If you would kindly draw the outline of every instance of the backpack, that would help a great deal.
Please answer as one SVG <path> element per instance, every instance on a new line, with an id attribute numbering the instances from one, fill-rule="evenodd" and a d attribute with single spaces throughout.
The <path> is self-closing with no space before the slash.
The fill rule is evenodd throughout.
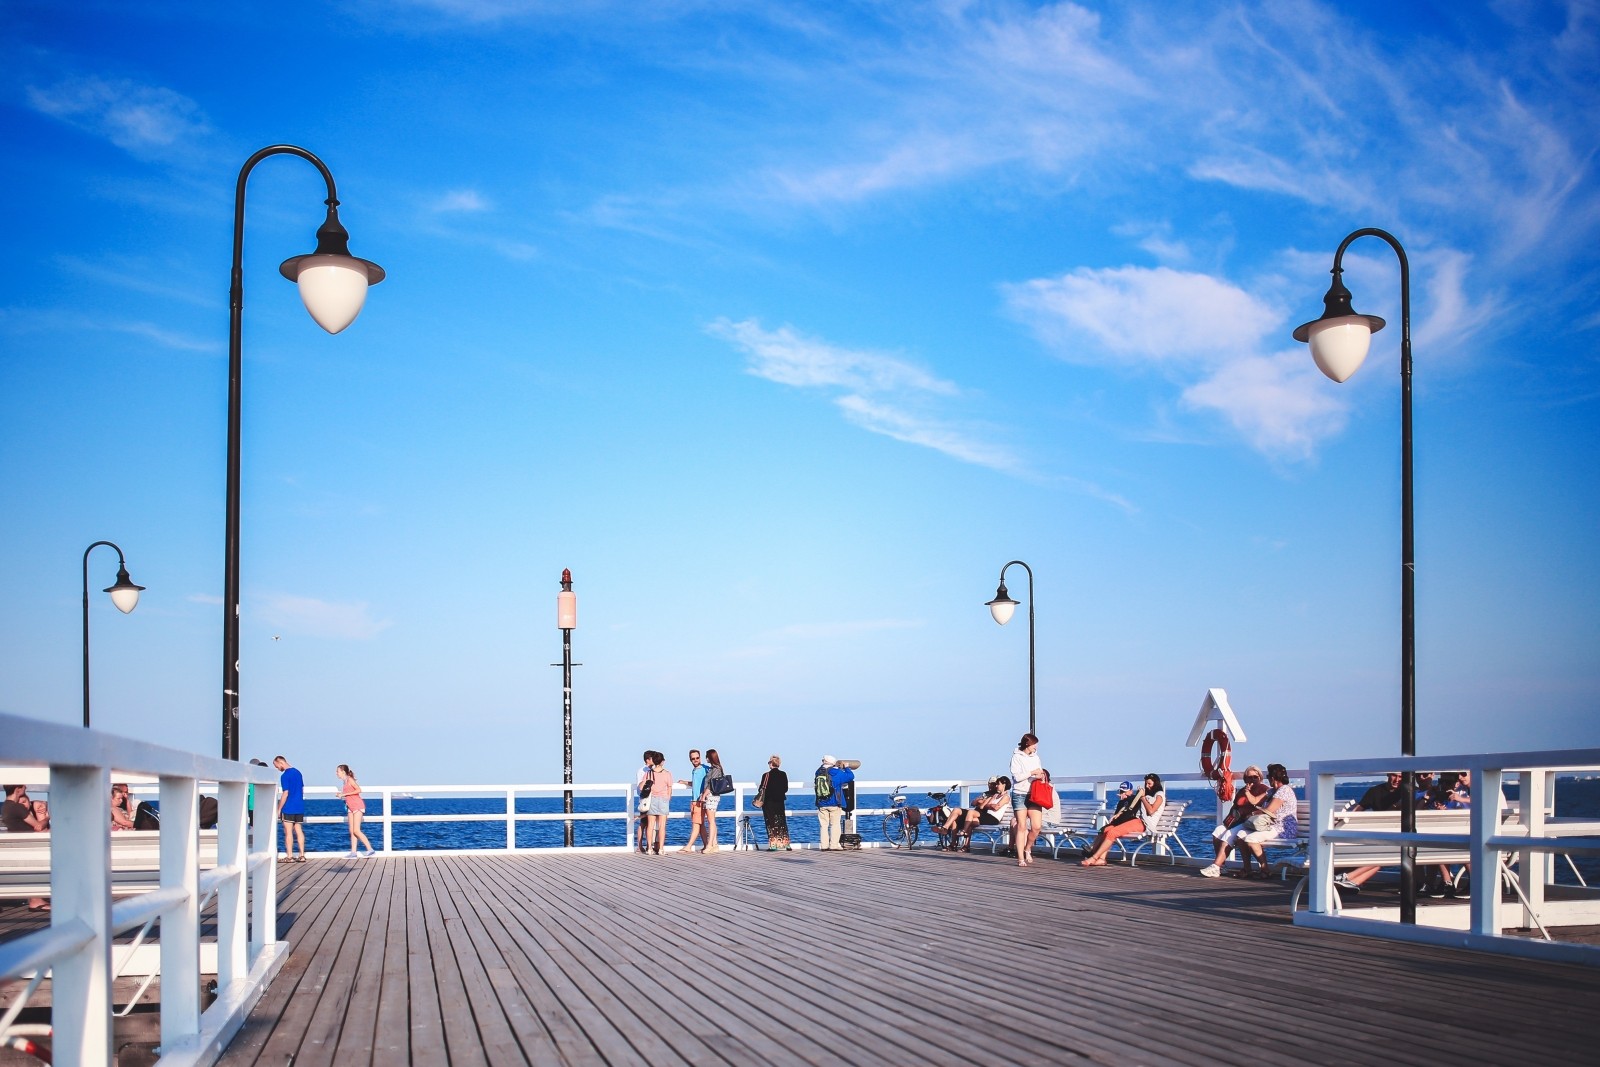
<path id="1" fill-rule="evenodd" d="M 814 792 L 817 805 L 822 806 L 830 800 L 834 793 L 833 783 L 828 771 L 824 768 L 817 773 L 814 782 Z"/>
<path id="2" fill-rule="evenodd" d="M 651 793 L 653 785 L 653 775 L 648 775 L 639 787 L 638 792 L 638 796 L 642 799 L 648 798 Z"/>

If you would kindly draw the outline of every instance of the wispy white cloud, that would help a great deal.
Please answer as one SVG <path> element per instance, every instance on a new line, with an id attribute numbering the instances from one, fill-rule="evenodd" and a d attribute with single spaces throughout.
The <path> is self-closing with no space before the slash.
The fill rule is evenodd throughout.
<path id="1" fill-rule="evenodd" d="M 25 93 L 30 106 L 37 111 L 107 140 L 140 158 L 161 158 L 188 147 L 211 131 L 202 109 L 191 99 L 167 88 L 141 85 L 130 81 L 87 76 L 66 79 L 47 87 L 28 86 Z"/>
<path id="2" fill-rule="evenodd" d="M 850 422 L 866 430 L 934 450 L 965 462 L 1019 474 L 1023 464 L 1009 449 L 982 439 L 976 428 L 927 408 L 932 401 L 958 398 L 959 387 L 901 358 L 845 348 L 801 335 L 788 325 L 769 331 L 754 320 L 732 321 L 720 318 L 707 327 L 708 332 L 745 352 L 748 373 L 788 386 L 834 392 L 833 402 Z"/>
<path id="3" fill-rule="evenodd" d="M 448 191 L 438 197 L 431 206 L 431 210 L 437 213 L 480 213 L 492 210 L 492 204 L 478 191 L 470 189 Z"/>
<path id="4" fill-rule="evenodd" d="M 183 352 L 213 353 L 224 351 L 224 342 L 213 337 L 196 338 L 147 321 L 139 320 L 105 319 L 60 309 L 0 308 L 0 331 L 18 334 L 62 333 L 83 331 L 116 333 L 140 338 L 166 349 Z"/>
<path id="5" fill-rule="evenodd" d="M 736 345 L 747 354 L 749 373 L 783 384 L 805 387 L 834 386 L 856 391 L 885 392 L 904 390 L 953 395 L 959 390 L 953 385 L 904 360 L 880 354 L 846 349 L 800 335 L 788 324 L 770 332 L 753 319 L 736 322 L 720 318 L 707 327 L 712 334 Z"/>
<path id="6" fill-rule="evenodd" d="M 1280 353 L 1271 339 L 1283 331 L 1284 311 L 1228 281 L 1204 274 L 1161 268 L 1122 267 L 1098 270 L 1082 269 L 1056 278 L 1038 279 L 1005 288 L 1010 308 L 1059 357 L 1074 363 L 1156 371 L 1177 387 L 1182 404 L 1192 410 L 1216 412 L 1248 445 L 1276 460 L 1303 460 L 1313 456 L 1318 442 L 1344 428 L 1346 403 L 1325 387 L 1304 353 Z"/>
<path id="7" fill-rule="evenodd" d="M 275 593 L 264 596 L 259 611 L 262 621 L 285 632 L 317 637 L 347 640 L 370 640 L 392 625 L 390 620 L 374 618 L 369 605 L 365 602 L 340 603 L 283 593 Z"/>

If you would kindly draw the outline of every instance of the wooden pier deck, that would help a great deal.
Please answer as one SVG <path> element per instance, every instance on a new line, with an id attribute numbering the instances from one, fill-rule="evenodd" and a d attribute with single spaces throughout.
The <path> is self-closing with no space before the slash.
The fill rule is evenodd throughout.
<path id="1" fill-rule="evenodd" d="M 635 1064 L 749 1067 L 760 1064 L 1040 1064 L 1395 1063 L 1426 1051 L 1460 1064 L 1578 1062 L 1593 1056 L 1600 970 L 1295 929 L 1281 884 L 1202 879 L 1188 868 L 1085 868 L 1044 859 L 1028 870 L 991 855 L 869 850 L 857 853 L 725 853 L 715 856 L 601 854 L 325 859 L 281 867 L 281 926 L 293 953 L 222 1059 L 227 1066 Z"/>

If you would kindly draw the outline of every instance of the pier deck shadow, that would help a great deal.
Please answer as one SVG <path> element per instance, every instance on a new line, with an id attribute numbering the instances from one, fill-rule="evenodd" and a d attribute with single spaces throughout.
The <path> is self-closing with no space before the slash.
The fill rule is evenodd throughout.
<path id="1" fill-rule="evenodd" d="M 652 1064 L 1035 1064 L 1393 1063 L 1417 1049 L 1445 1050 L 1458 1063 L 1577 1062 L 1593 1055 L 1593 1012 L 1600 1003 L 1600 970 L 1347 936 L 1293 927 L 1282 884 L 1200 879 L 1191 868 L 1085 868 L 1044 859 L 1028 870 L 991 856 L 870 850 L 857 853 L 746 853 L 652 858 L 623 854 L 325 859 L 280 868 L 282 934 L 294 943 L 290 958 L 224 1056 L 224 1065 Z"/>

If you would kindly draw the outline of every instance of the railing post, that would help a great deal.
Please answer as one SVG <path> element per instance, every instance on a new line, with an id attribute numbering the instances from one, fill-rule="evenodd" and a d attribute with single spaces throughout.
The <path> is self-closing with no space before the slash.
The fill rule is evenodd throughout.
<path id="1" fill-rule="evenodd" d="M 88 945 L 68 957 L 55 961 L 52 973 L 53 1062 L 60 1064 L 109 1064 L 112 1060 L 111 1005 L 111 931 L 110 858 L 108 801 L 110 785 L 109 770 L 103 767 L 68 767 L 57 765 L 51 767 L 51 849 L 52 925 L 84 923 L 94 936 Z"/>
<path id="2" fill-rule="evenodd" d="M 1477 771 L 1472 786 L 1476 794 L 1469 810 L 1470 844 L 1469 848 L 1472 864 L 1472 880 L 1469 919 L 1471 933 L 1497 935 L 1500 931 L 1498 916 L 1501 887 L 1499 874 L 1502 853 L 1487 847 L 1488 838 L 1498 833 L 1501 816 L 1499 798 L 1502 794 L 1502 769 L 1485 767 Z M 1522 802 L 1524 823 L 1530 816 L 1527 782 L 1539 772 L 1525 772 L 1522 776 Z"/>
<path id="3" fill-rule="evenodd" d="M 246 784 L 241 782 L 219 782 L 217 844 L 217 867 L 236 869 L 237 876 L 220 885 L 217 892 L 217 961 L 219 990 L 245 978 L 248 973 L 247 922 Z"/>
<path id="4" fill-rule="evenodd" d="M 381 791 L 383 806 L 382 828 L 383 846 L 383 851 L 388 854 L 392 849 L 392 838 L 393 790 L 386 786 Z"/>
<path id="5" fill-rule="evenodd" d="M 1308 815 L 1312 823 L 1309 850 L 1309 880 L 1310 896 L 1308 908 L 1311 913 L 1324 914 L 1329 913 L 1333 890 L 1333 847 L 1324 834 L 1332 825 L 1332 809 L 1337 785 L 1333 776 L 1316 773 L 1314 764 L 1308 775 L 1309 798 Z"/>
<path id="6" fill-rule="evenodd" d="M 516 792 L 514 788 L 508 788 L 506 797 L 507 830 L 506 845 L 508 852 L 514 852 L 516 848 L 516 815 L 515 806 Z"/>
<path id="7" fill-rule="evenodd" d="M 198 791 L 196 778 L 163 775 L 160 779 L 160 879 L 162 888 L 180 888 L 187 894 L 182 904 L 172 906 L 161 921 L 160 962 L 162 979 L 160 1031 L 162 1049 L 169 1050 L 197 1038 L 200 1028 L 200 976 L 198 884 Z"/>
<path id="8" fill-rule="evenodd" d="M 256 805 L 253 817 L 253 849 L 258 852 L 266 851 L 267 860 L 250 873 L 251 918 L 252 927 L 249 957 L 252 965 L 266 947 L 276 942 L 277 850 L 275 821 L 278 787 L 275 783 L 257 788 Z"/>
<path id="9" fill-rule="evenodd" d="M 1526 928 L 1532 925 L 1536 912 L 1541 910 L 1555 857 L 1553 853 L 1523 849 L 1520 855 L 1519 867 L 1524 897 L 1527 901 L 1521 926 Z M 1553 773 L 1537 769 L 1524 772 L 1521 777 L 1521 802 L 1525 813 L 1523 819 L 1530 840 L 1545 837 L 1545 807 L 1550 797 Z"/>

